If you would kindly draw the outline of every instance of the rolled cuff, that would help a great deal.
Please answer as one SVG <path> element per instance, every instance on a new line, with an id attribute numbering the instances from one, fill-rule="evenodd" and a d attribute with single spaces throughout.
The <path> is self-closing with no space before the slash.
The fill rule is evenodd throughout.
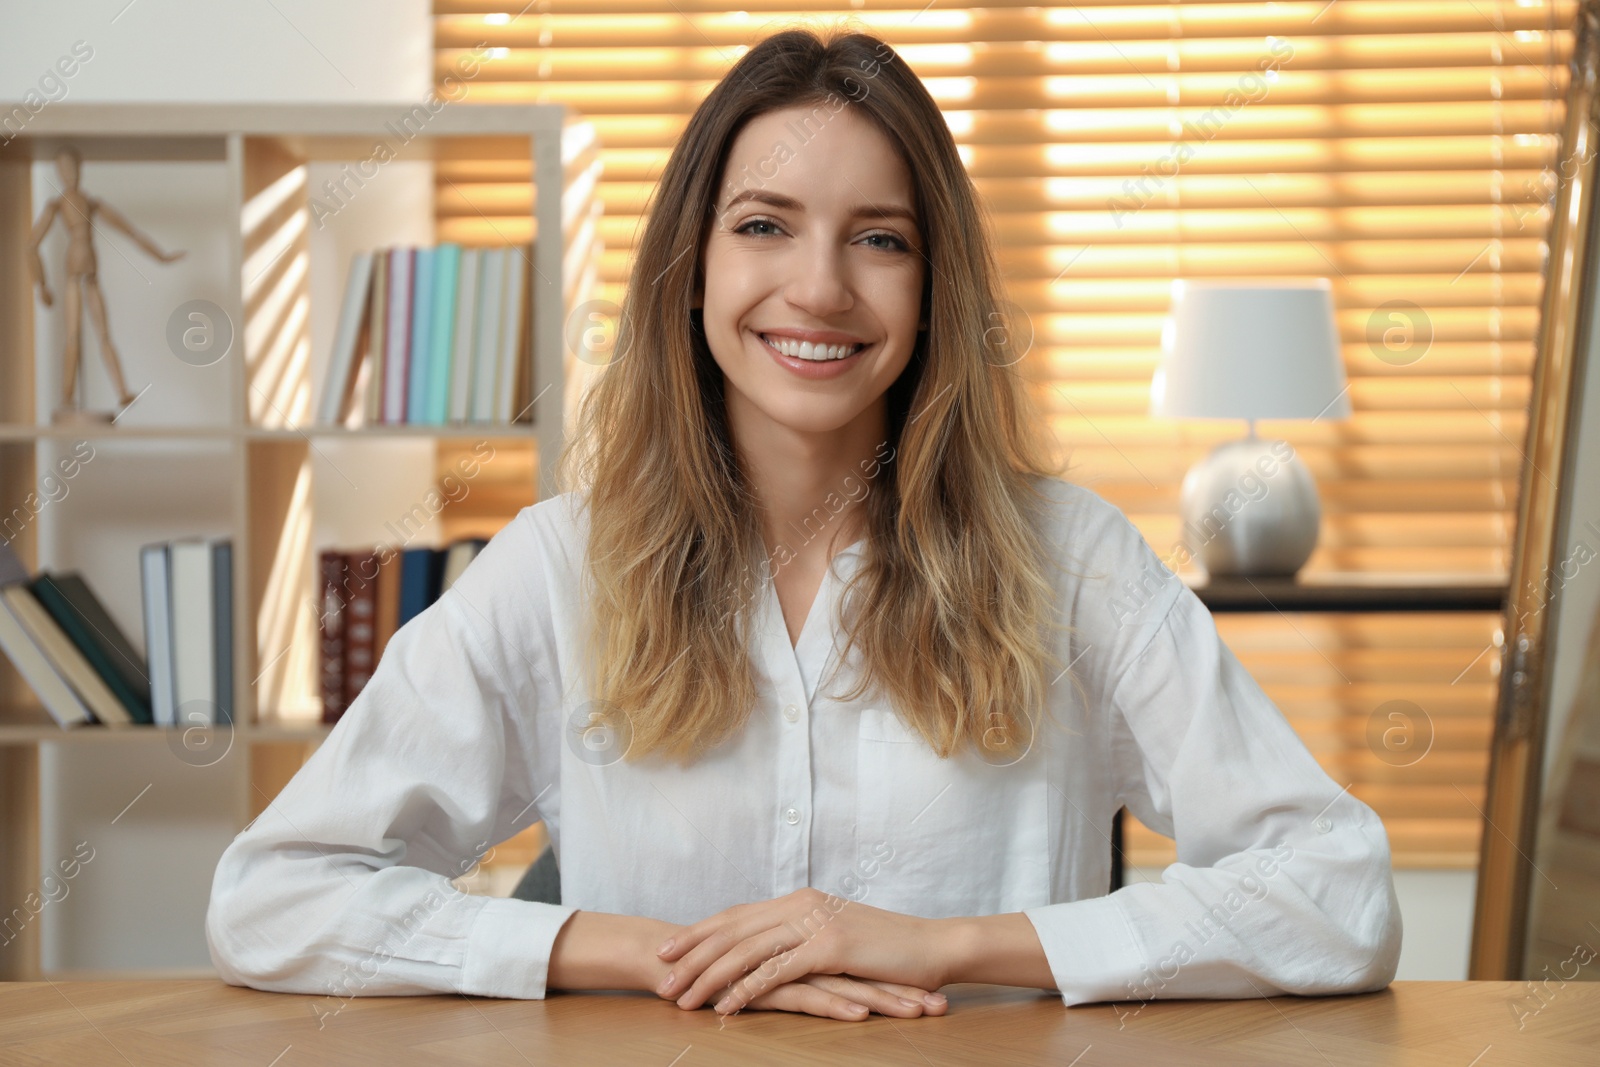
<path id="1" fill-rule="evenodd" d="M 1134 982 L 1141 974 L 1144 958 L 1137 938 L 1119 902 L 1112 895 L 1027 909 L 1023 913 L 1033 924 L 1065 1005 L 1130 999 Z"/>
<path id="2" fill-rule="evenodd" d="M 469 931 L 467 950 L 460 978 L 460 993 L 497 998 L 544 999 L 554 939 L 568 918 L 579 909 L 575 907 L 509 898 L 486 898 Z"/>

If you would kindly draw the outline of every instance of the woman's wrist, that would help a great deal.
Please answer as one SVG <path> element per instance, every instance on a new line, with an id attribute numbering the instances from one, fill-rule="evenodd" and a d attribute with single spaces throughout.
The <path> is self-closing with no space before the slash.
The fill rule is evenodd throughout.
<path id="1" fill-rule="evenodd" d="M 673 963 L 660 959 L 656 951 L 673 930 L 677 928 L 673 923 L 640 917 L 633 929 L 633 949 L 631 956 L 635 962 L 631 989 L 654 992 L 671 968 Z"/>
<path id="2" fill-rule="evenodd" d="M 927 942 L 935 947 L 935 971 L 939 985 L 972 981 L 968 976 L 973 970 L 973 961 L 979 951 L 977 929 L 966 916 L 931 920 L 934 930 Z"/>
<path id="3" fill-rule="evenodd" d="M 932 920 L 937 930 L 931 941 L 937 948 L 937 970 L 944 984 L 966 982 L 999 984 L 1049 989 L 1055 987 L 1055 980 L 1033 924 L 1022 912 L 995 915 Z"/>
<path id="4" fill-rule="evenodd" d="M 571 990 L 653 990 L 671 966 L 656 956 L 655 950 L 673 927 L 670 923 L 648 918 L 580 910 L 573 913 L 558 933 L 553 944 L 547 979 L 547 988 Z"/>

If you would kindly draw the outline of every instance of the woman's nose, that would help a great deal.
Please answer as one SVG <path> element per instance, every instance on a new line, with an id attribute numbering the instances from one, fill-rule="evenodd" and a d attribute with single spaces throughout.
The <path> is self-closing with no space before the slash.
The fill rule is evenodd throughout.
<path id="1" fill-rule="evenodd" d="M 842 255 L 835 249 L 822 248 L 811 250 L 798 257 L 788 289 L 788 297 L 791 303 L 819 317 L 823 317 L 847 310 L 853 305 L 854 300 Z"/>

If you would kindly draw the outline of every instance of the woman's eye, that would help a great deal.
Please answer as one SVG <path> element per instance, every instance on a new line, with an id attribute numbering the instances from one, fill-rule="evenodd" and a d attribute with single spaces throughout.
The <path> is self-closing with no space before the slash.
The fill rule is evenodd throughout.
<path id="1" fill-rule="evenodd" d="M 889 243 L 883 245 L 875 246 L 886 250 L 908 251 L 908 247 L 904 241 L 894 235 L 886 233 L 869 234 L 864 240 L 881 240 Z"/>
<path id="2" fill-rule="evenodd" d="M 733 232 L 737 234 L 746 234 L 758 236 L 767 236 L 767 233 L 753 233 L 750 228 L 760 226 L 768 227 L 775 231 L 777 226 L 769 220 L 761 219 L 752 219 L 738 226 Z"/>

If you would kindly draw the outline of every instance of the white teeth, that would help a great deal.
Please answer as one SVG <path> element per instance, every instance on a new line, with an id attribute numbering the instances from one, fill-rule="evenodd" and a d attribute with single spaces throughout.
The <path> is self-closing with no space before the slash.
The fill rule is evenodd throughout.
<path id="1" fill-rule="evenodd" d="M 762 334 L 762 339 L 782 354 L 795 358 L 816 362 L 837 360 L 853 355 L 864 345 L 821 345 Z"/>

